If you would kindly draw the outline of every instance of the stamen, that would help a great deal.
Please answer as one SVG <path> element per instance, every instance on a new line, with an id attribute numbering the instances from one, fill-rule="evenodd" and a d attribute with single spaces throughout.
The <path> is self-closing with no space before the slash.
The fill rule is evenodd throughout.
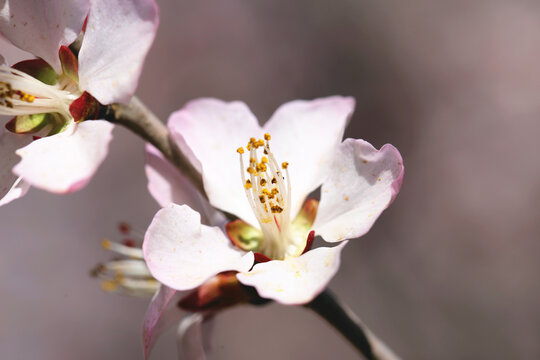
<path id="1" fill-rule="evenodd" d="M 29 75 L 19 70 L 2 65 L 0 65 L 0 115 L 14 115 L 12 116 L 57 112 L 69 117 L 69 106 L 71 102 L 80 96 L 80 92 L 77 86 L 69 91 L 65 91 L 57 85 L 48 85 Z"/>
<path id="2" fill-rule="evenodd" d="M 246 146 L 249 151 L 249 166 L 244 168 L 243 151 L 237 151 L 240 155 L 240 165 L 241 177 L 247 199 L 258 220 L 264 235 L 264 239 L 259 250 L 264 252 L 268 257 L 283 259 L 289 250 L 291 242 L 291 235 L 289 229 L 291 220 L 290 215 L 290 181 L 287 169 L 288 163 L 284 162 L 279 166 L 269 147 L 270 135 L 265 133 L 263 139 L 250 138 Z M 257 153 L 258 148 L 262 148 L 264 155 L 259 159 Z M 285 178 L 282 173 L 283 169 L 287 174 L 287 184 L 285 184 Z M 245 172 L 250 176 L 246 181 Z M 274 186 L 269 188 L 270 183 Z"/>
<path id="3" fill-rule="evenodd" d="M 143 259 L 143 254 L 141 249 L 137 248 L 129 247 L 125 245 L 117 243 L 118 242 L 113 242 L 107 239 L 102 239 L 102 247 L 107 250 L 110 250 L 119 254 L 130 257 L 134 258 Z"/>

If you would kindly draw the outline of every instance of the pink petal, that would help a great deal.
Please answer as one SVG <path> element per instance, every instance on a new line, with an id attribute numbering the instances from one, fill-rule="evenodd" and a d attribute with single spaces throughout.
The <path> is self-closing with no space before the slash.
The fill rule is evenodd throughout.
<path id="1" fill-rule="evenodd" d="M 16 46 L 33 54 L 43 59 L 53 67 L 57 73 L 61 73 L 61 66 L 58 55 L 59 48 L 63 45 L 67 46 L 73 42 L 81 31 L 86 16 L 90 5 L 89 0 L 73 0 L 69 1 L 57 0 L 42 1 L 26 0 L 7 0 L 3 2 L 3 7 L 0 11 L 0 32 Z"/>
<path id="2" fill-rule="evenodd" d="M 318 187 L 326 179 L 335 150 L 342 140 L 344 130 L 354 110 L 355 102 L 353 98 L 349 97 L 334 96 L 310 101 L 298 100 L 287 103 L 279 107 L 269 121 L 265 124 L 264 128 L 272 137 L 270 144 L 271 149 L 279 163 L 286 162 L 290 163 L 288 169 L 291 181 L 291 214 L 296 214 L 300 209 L 307 195 Z"/>
<path id="3" fill-rule="evenodd" d="M 338 246 L 331 248 L 324 247 L 309 251 L 299 257 L 293 257 L 282 260 L 275 260 L 256 264 L 250 272 L 239 273 L 237 277 L 242 284 L 255 287 L 261 297 L 274 300 L 280 303 L 288 305 L 295 305 L 307 303 L 324 290 L 339 268 L 341 251 L 346 244 L 345 241 Z"/>
<path id="4" fill-rule="evenodd" d="M 206 351 L 209 346 L 208 346 L 210 334 L 213 324 L 214 317 L 199 313 L 194 313 L 183 318 L 179 325 L 177 333 L 178 354 L 180 360 L 207 360 Z"/>
<path id="5" fill-rule="evenodd" d="M 3 126 L 0 129 L 0 206 L 6 204 L 11 201 L 24 195 L 28 189 L 28 184 L 20 181 L 18 176 L 12 173 L 12 168 L 19 161 L 19 157 L 15 153 L 16 150 L 25 146 L 32 141 L 32 136 L 15 134 L 8 132 Z"/>
<path id="6" fill-rule="evenodd" d="M 159 336 L 171 325 L 181 318 L 183 312 L 173 304 L 172 308 L 168 306 L 177 291 L 164 285 L 162 285 L 158 291 L 153 297 L 145 314 L 143 324 L 143 345 L 145 360 L 149 357 L 152 349 Z M 166 316 L 163 315 L 167 312 Z"/>
<path id="7" fill-rule="evenodd" d="M 318 213 L 313 227 L 317 234 L 321 236 L 328 242 L 335 242 L 362 236 L 369 230 L 383 210 L 389 206 L 399 191 L 403 179 L 404 169 L 402 157 L 397 149 L 388 143 L 379 150 L 375 149 L 372 145 L 363 140 L 347 139 L 338 148 L 329 178 L 325 182 L 322 187 Z"/>
<path id="8" fill-rule="evenodd" d="M 160 206 L 164 207 L 171 203 L 188 205 L 195 210 L 205 215 L 207 222 L 215 225 L 222 220 L 220 215 L 197 190 L 187 178 L 186 179 L 177 168 L 164 158 L 160 151 L 148 143 L 146 146 L 146 163 L 145 170 L 148 181 L 148 190 Z"/>
<path id="9" fill-rule="evenodd" d="M 236 215 L 252 225 L 258 224 L 246 197 L 240 175 L 239 154 L 235 151 L 238 147 L 246 145 L 250 137 L 262 137 L 262 130 L 258 124 L 257 120 L 246 105 L 240 102 L 232 102 L 228 103 L 217 99 L 199 99 L 190 102 L 183 108 L 170 116 L 168 126 L 172 135 L 184 152 L 189 155 L 192 164 L 202 171 L 205 189 L 211 204 L 220 209 Z"/>
<path id="10" fill-rule="evenodd" d="M 226 270 L 248 271 L 254 262 L 253 253 L 244 253 L 233 248 L 226 236 L 219 228 L 201 225 L 199 214 L 186 205 L 182 206 L 171 204 L 167 207 L 162 209 L 156 214 L 145 235 L 143 246 L 144 257 L 150 271 L 155 278 L 164 284 L 176 290 L 188 290 L 197 287 L 216 274 Z"/>
<path id="11" fill-rule="evenodd" d="M 145 58 L 155 37 L 159 21 L 158 8 L 154 0 L 93 0 L 89 15 L 86 29 L 79 55 L 79 69 L 80 87 L 90 93 L 103 104 L 118 102 L 127 103 L 135 91 Z"/>
<path id="12" fill-rule="evenodd" d="M 73 124 L 66 130 L 58 134 L 37 140 L 16 152 L 22 159 L 13 169 L 14 173 L 21 177 L 33 186 L 55 193 L 67 193 L 78 190 L 86 185 L 108 153 L 108 146 L 112 136 L 113 125 L 103 120 L 87 121 L 78 124 Z"/>

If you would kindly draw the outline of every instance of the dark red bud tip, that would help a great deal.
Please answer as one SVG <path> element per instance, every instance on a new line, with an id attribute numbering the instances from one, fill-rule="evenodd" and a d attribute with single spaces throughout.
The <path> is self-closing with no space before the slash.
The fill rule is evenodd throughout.
<path id="1" fill-rule="evenodd" d="M 122 242 L 125 246 L 132 247 L 132 248 L 136 247 L 136 243 L 135 240 L 134 240 L 130 238 L 127 238 L 122 241 Z"/>
<path id="2" fill-rule="evenodd" d="M 254 254 L 255 262 L 258 263 L 262 263 L 266 262 L 271 261 L 271 259 L 264 255 L 260 253 L 256 252 Z"/>
<path id="3" fill-rule="evenodd" d="M 303 254 L 310 250 L 313 244 L 315 235 L 315 231 L 312 230 L 308 235 L 305 248 L 303 252 L 301 253 Z"/>
<path id="4" fill-rule="evenodd" d="M 131 231 L 131 227 L 128 223 L 122 222 L 118 224 L 118 229 L 120 232 L 121 233 L 125 235 L 129 234 Z"/>
<path id="5" fill-rule="evenodd" d="M 37 140 L 41 139 L 43 137 L 39 136 L 32 136 L 32 138 L 34 141 Z"/>

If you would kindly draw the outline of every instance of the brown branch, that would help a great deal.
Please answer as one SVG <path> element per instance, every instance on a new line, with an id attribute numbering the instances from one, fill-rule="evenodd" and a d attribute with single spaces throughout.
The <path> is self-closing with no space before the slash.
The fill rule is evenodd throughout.
<path id="1" fill-rule="evenodd" d="M 347 306 L 339 302 L 328 289 L 304 306 L 314 311 L 323 318 L 338 331 L 368 360 L 400 360 L 400 358 L 396 355 L 378 338 L 361 321 Z"/>
<path id="2" fill-rule="evenodd" d="M 138 98 L 133 97 L 129 104 L 112 104 L 103 108 L 100 118 L 104 119 L 112 123 L 119 124 L 127 128 L 154 146 L 174 165 L 187 177 L 203 196 L 207 196 L 204 190 L 202 176 L 193 166 L 181 151 L 171 137 L 167 128 Z"/>

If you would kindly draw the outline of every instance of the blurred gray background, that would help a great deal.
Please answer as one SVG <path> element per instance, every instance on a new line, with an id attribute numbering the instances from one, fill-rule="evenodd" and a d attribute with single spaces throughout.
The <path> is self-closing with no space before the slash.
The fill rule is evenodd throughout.
<path id="1" fill-rule="evenodd" d="M 202 96 L 245 101 L 262 122 L 282 103 L 297 98 L 308 99 L 335 94 L 353 95 L 358 106 L 346 136 L 366 139 L 378 147 L 390 141 L 403 155 L 406 171 L 402 192 L 367 235 L 347 245 L 340 271 L 330 287 L 404 359 L 540 359 L 539 258 L 540 145 L 540 4 L 536 1 L 393 0 L 287 1 L 164 1 L 161 5 L 161 25 L 139 84 L 138 94 L 163 120 L 190 99 Z M 38 190 L 0 210 L 2 234 L 0 257 L 0 350 L 2 359 L 141 359 L 140 325 L 148 300 L 116 296 L 101 292 L 98 282 L 87 275 L 91 266 L 110 257 L 99 245 L 103 237 L 117 238 L 117 222 L 126 221 L 143 231 L 158 208 L 146 190 L 142 140 L 117 127 L 109 156 L 86 189 L 68 196 L 55 196 Z M 321 320 L 303 308 L 273 305 L 262 308 L 237 308 L 219 316 L 214 333 L 212 359 L 356 359 L 355 351 Z M 154 359 L 175 359 L 174 330 L 161 339 L 155 350 Z"/>

